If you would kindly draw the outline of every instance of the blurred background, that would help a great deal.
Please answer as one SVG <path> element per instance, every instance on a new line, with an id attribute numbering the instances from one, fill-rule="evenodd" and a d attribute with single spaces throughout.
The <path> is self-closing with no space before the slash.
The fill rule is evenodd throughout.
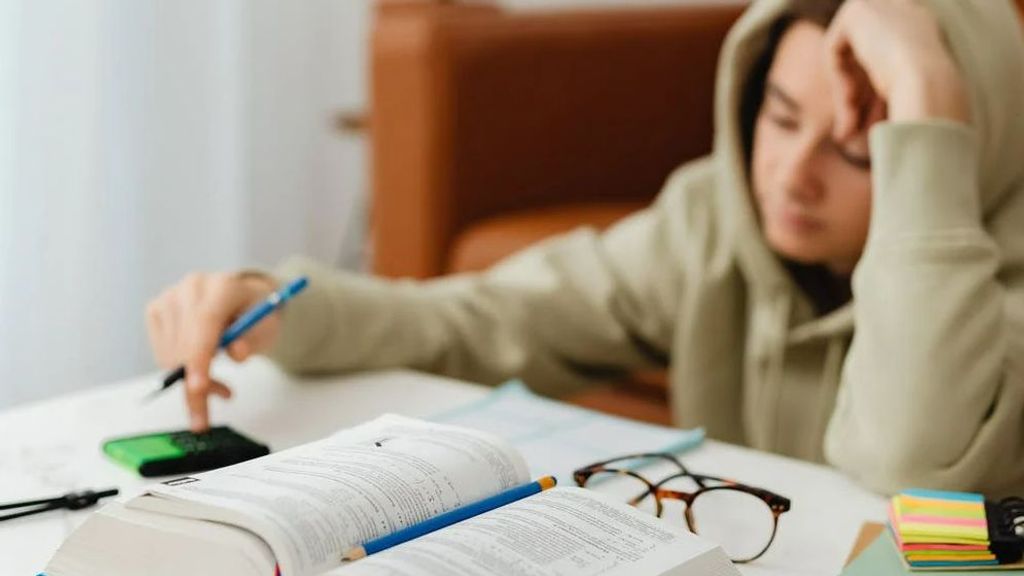
<path id="1" fill-rule="evenodd" d="M 153 371 L 142 317 L 145 303 L 190 270 L 219 270 L 272 265 L 289 254 L 303 253 L 344 268 L 423 277 L 460 268 L 442 267 L 436 249 L 419 268 L 372 266 L 367 246 L 371 159 L 366 131 L 372 22 L 377 0 L 0 0 L 0 408 Z M 581 136 L 556 151 L 581 160 L 578 173 L 614 188 L 620 180 L 592 169 L 602 155 L 626 160 L 617 169 L 629 179 L 628 206 L 615 194 L 596 193 L 615 205 L 589 215 L 602 225 L 649 200 L 671 166 L 708 148 L 710 76 L 720 37 L 738 11 L 717 17 L 712 27 L 690 13 L 673 13 L 674 5 L 737 4 L 726 0 L 646 0 L 643 5 L 669 6 L 668 18 L 640 11 L 619 23 L 613 9 L 642 5 L 631 0 L 508 0 L 489 3 L 503 10 L 534 12 L 612 8 L 611 17 L 536 19 L 513 25 L 525 39 L 489 47 L 467 34 L 466 77 L 480 76 L 484 100 L 496 90 L 492 79 L 532 69 L 549 58 L 531 48 L 536 30 L 549 47 L 567 45 L 566 71 L 595 60 L 585 50 L 633 54 L 613 62 L 620 74 L 665 77 L 664 70 L 690 69 L 686 59 L 697 60 L 701 87 L 695 133 L 693 119 L 680 119 L 682 128 L 648 113 L 643 125 L 616 100 L 631 90 L 631 81 L 607 84 L 599 67 L 583 65 L 577 100 L 566 99 L 563 107 L 585 108 L 595 92 L 586 82 L 612 86 L 601 107 L 579 115 L 567 132 Z M 640 102 L 636 110 L 685 109 L 693 82 L 651 87 L 653 106 Z M 633 146 L 651 125 L 691 139 L 694 146 L 664 138 L 654 143 L 669 151 L 647 167 L 628 164 L 652 156 Z M 477 192 L 510 182 L 539 196 L 553 192 L 545 185 L 511 180 L 497 168 L 480 181 L 469 175 L 457 185 Z M 567 116 L 562 109 L 525 123 L 508 113 L 502 130 L 545 130 Z M 500 199 L 466 216 L 424 215 L 427 229 L 519 205 Z M 466 148 L 493 161 L 469 163 L 465 151 L 455 151 L 460 163 L 489 170 L 497 157 L 478 146 L 478 134 L 466 132 Z M 515 175 L 530 177 L 551 168 L 551 150 L 540 148 L 540 163 Z M 545 138 L 523 131 L 520 147 L 499 157 L 512 158 Z M 588 134 L 595 121 L 610 125 L 609 148 Z M 437 249 L 399 225 L 401 244 Z M 701 44 L 675 41 L 690 30 L 714 30 Z M 505 49 L 508 60 L 487 72 L 487 59 Z M 549 102 L 552 92 L 545 87 L 522 102 Z M 501 254 L 489 252 L 461 266 L 478 267 Z M 602 45 L 590 41 L 603 28 L 617 32 Z M 559 176 L 549 180 L 572 191 L 574 176 Z M 408 159 L 396 153 L 392 172 L 403 173 Z M 501 19 L 493 37 L 511 38 Z M 589 36 L 578 34 L 580 21 L 597 31 Z M 591 47 L 578 50 L 562 40 L 567 37 Z M 676 60 L 646 57 L 648 53 L 671 53 Z M 564 73 L 552 70 L 558 93 Z M 406 185 L 382 181 L 378 185 L 390 190 Z M 403 126 L 386 129 L 402 138 Z M 487 121 L 503 119 L 484 110 Z M 634 62 L 654 62 L 650 70 Z"/>
<path id="2" fill-rule="evenodd" d="M 272 264 L 290 253 L 306 253 L 343 267 L 362 266 L 366 178 L 364 142 L 334 129 L 334 116 L 365 105 L 365 53 L 369 0 L 304 0 L 300 2 L 252 0 L 0 0 L 0 368 L 0 407 L 153 370 L 141 315 L 146 301 L 189 270 L 213 270 Z"/>

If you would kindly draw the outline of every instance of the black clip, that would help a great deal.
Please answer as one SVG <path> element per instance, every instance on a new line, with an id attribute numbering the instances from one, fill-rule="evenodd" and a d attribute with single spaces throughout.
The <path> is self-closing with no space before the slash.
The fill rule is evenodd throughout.
<path id="1" fill-rule="evenodd" d="M 93 506 L 101 499 L 118 495 L 120 491 L 116 488 L 98 491 L 89 490 L 77 492 L 71 492 L 59 497 L 44 499 L 4 504 L 0 504 L 0 510 L 10 510 L 24 508 L 28 509 L 0 516 L 0 521 L 9 520 L 58 509 L 77 510 Z"/>
<path id="2" fill-rule="evenodd" d="M 1009 497 L 1000 501 L 1000 505 L 1004 512 L 1004 521 L 1009 531 L 1016 536 L 1024 539 L 1024 498 L 1016 497 Z"/>
<path id="3" fill-rule="evenodd" d="M 985 500 L 985 509 L 988 527 L 989 550 L 995 555 L 999 564 L 1012 564 L 1020 561 L 1024 554 L 1024 538 L 1020 527 L 1024 527 L 1024 501 L 1019 498 L 1007 498 L 997 502 L 989 500 Z"/>

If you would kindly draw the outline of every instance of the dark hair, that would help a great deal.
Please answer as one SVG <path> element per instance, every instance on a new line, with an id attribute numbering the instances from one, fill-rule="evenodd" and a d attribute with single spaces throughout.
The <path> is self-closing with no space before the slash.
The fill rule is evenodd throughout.
<path id="1" fill-rule="evenodd" d="M 744 83 L 740 112 L 742 135 L 747 164 L 749 165 L 752 149 L 754 126 L 764 98 L 767 77 L 782 37 L 793 23 L 801 20 L 810 22 L 827 29 L 845 0 L 791 0 L 789 8 L 771 26 L 764 49 L 755 62 Z"/>
<path id="2" fill-rule="evenodd" d="M 745 157 L 745 165 L 749 171 L 752 154 L 754 129 L 757 117 L 764 99 L 767 77 L 782 37 L 792 24 L 798 21 L 808 21 L 824 28 L 829 26 L 844 0 L 792 0 L 789 9 L 770 27 L 764 49 L 755 62 L 744 83 L 740 113 L 741 126 Z M 783 258 L 783 263 L 790 272 L 794 280 L 809 297 L 819 315 L 827 314 L 843 305 L 852 297 L 848 280 L 837 279 L 825 268 L 819 265 L 804 265 Z"/>
<path id="3" fill-rule="evenodd" d="M 826 29 L 831 23 L 844 1 L 845 0 L 791 0 L 790 6 L 786 12 L 786 14 L 795 20 L 806 20 L 816 24 Z"/>

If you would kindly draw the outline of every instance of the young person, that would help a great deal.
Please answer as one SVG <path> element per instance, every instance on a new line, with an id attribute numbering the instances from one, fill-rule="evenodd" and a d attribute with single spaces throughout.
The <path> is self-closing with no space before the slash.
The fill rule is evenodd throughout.
<path id="1" fill-rule="evenodd" d="M 312 373 L 404 366 L 490 383 L 518 375 L 543 392 L 561 393 L 611 375 L 670 363 L 672 411 L 678 426 L 704 426 L 714 438 L 835 465 L 870 487 L 885 492 L 915 486 L 984 491 L 993 495 L 1024 492 L 1024 116 L 1024 41 L 1014 9 L 1004 0 L 850 0 L 844 2 L 765 0 L 754 3 L 729 34 L 717 73 L 714 152 L 673 172 L 655 204 L 600 234 L 584 229 L 539 244 L 482 273 L 421 282 L 377 279 L 336 271 L 296 258 L 271 274 L 192 274 L 151 303 L 147 315 L 152 347 L 161 366 L 187 365 L 187 399 L 196 430 L 208 426 L 207 395 L 229 396 L 229 390 L 208 375 L 219 334 L 233 317 L 272 290 L 279 279 L 306 273 L 311 279 L 309 290 L 228 350 L 237 361 L 262 352 L 293 372 Z"/>

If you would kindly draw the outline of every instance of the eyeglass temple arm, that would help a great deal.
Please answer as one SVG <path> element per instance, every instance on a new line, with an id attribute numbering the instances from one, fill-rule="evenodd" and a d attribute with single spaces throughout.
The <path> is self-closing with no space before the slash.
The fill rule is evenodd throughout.
<path id="1" fill-rule="evenodd" d="M 621 461 L 643 459 L 643 458 L 652 459 L 659 459 L 666 460 L 674 464 L 683 472 L 689 473 L 687 469 L 677 457 L 669 453 L 660 452 L 662 453 L 644 453 L 622 456 L 592 464 L 579 469 L 575 472 L 595 472 L 609 464 Z"/>
<path id="2" fill-rule="evenodd" d="M 700 474 L 693 474 L 686 471 L 686 476 L 691 478 L 702 488 L 706 488 L 704 481 L 711 481 L 719 482 L 727 486 L 741 488 L 754 494 L 766 502 L 769 506 L 782 512 L 789 510 L 791 505 L 789 499 L 765 489 L 760 488 L 741 483 L 734 480 Z M 680 476 L 672 476 L 664 479 L 654 486 L 659 494 L 673 491 L 660 488 L 661 485 Z"/>

